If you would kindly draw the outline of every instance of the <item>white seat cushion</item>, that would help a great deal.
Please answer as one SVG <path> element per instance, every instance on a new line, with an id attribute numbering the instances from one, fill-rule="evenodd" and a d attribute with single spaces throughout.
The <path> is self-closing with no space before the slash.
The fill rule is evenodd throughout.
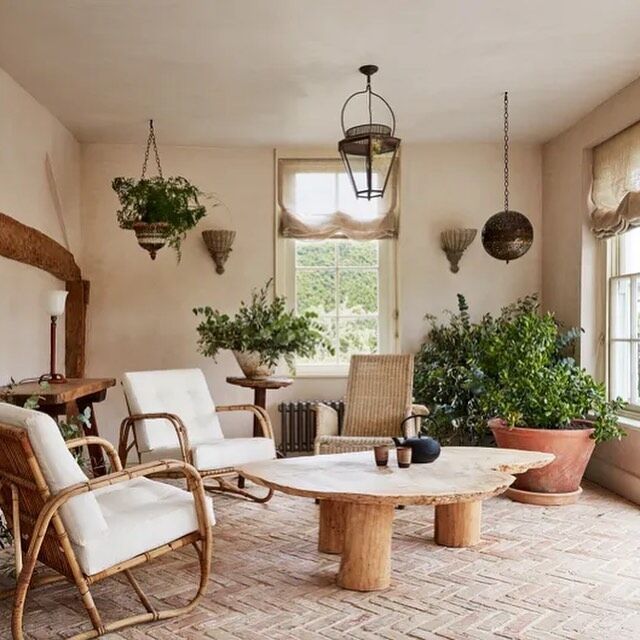
<path id="1" fill-rule="evenodd" d="M 191 449 L 193 457 L 193 465 L 200 471 L 206 471 L 239 466 L 247 463 L 273 459 L 277 457 L 274 442 L 271 438 L 248 437 L 244 438 L 231 438 L 214 440 L 210 443 L 197 445 Z M 181 459 L 181 454 L 179 448 L 159 449 L 149 452 L 141 452 L 141 462 L 164 459 Z"/>
<path id="2" fill-rule="evenodd" d="M 74 543 L 74 549 L 83 572 L 87 575 L 91 575 L 182 537 L 198 529 L 193 494 L 180 488 L 146 478 L 138 478 L 99 489 L 93 492 L 108 526 L 108 531 L 78 544 Z M 207 510 L 211 526 L 215 523 L 212 501 L 207 497 Z"/>
<path id="3" fill-rule="evenodd" d="M 122 383 L 131 413 L 168 413 L 177 415 L 182 421 L 186 428 L 191 446 L 223 438 L 218 416 L 203 373 L 200 369 L 184 369 L 154 371 L 128 372 L 123 375 Z M 135 424 L 137 441 L 140 451 L 149 451 L 159 448 L 174 448 L 178 446 L 178 440 L 173 426 L 166 420 L 157 419 L 153 420 L 143 420 Z"/>
<path id="4" fill-rule="evenodd" d="M 26 409 L 5 403 L 0 403 L 0 422 L 26 430 L 29 436 L 29 440 L 47 485 L 52 495 L 56 495 L 64 489 L 73 485 L 87 482 L 88 478 L 79 466 L 66 445 L 57 424 L 50 416 L 38 411 Z M 61 507 L 60 513 L 66 529 L 73 542 L 80 543 L 107 531 L 107 524 L 96 501 L 93 493 L 86 493 L 74 497 Z"/>

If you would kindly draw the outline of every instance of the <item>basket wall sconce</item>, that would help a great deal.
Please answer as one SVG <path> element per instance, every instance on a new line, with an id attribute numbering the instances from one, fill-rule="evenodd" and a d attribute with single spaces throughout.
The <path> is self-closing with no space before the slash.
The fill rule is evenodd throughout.
<path id="1" fill-rule="evenodd" d="M 469 228 L 455 228 L 446 230 L 441 233 L 441 248 L 445 253 L 450 265 L 450 271 L 456 274 L 459 270 L 459 262 L 464 252 L 470 245 L 476 237 L 477 229 Z"/>
<path id="2" fill-rule="evenodd" d="M 211 229 L 202 231 L 202 236 L 205 244 L 216 266 L 216 273 L 223 274 L 225 270 L 225 264 L 229 256 L 237 231 L 220 229 Z"/>

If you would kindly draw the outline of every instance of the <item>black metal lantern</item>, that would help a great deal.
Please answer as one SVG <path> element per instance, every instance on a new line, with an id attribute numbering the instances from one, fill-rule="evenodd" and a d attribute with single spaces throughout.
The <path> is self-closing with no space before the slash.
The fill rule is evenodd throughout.
<path id="1" fill-rule="evenodd" d="M 365 65 L 358 70 L 367 77 L 365 89 L 352 94 L 344 103 L 341 113 L 341 122 L 344 138 L 339 142 L 338 147 L 353 186 L 356 197 L 370 199 L 383 197 L 396 159 L 401 140 L 395 137 L 395 115 L 387 101 L 371 89 L 371 76 L 379 70 L 376 65 Z M 345 128 L 345 112 L 348 105 L 354 98 L 361 95 L 365 95 L 368 114 L 368 122 Z M 377 98 L 389 112 L 391 119 L 391 125 L 373 122 L 372 99 Z"/>
<path id="2" fill-rule="evenodd" d="M 508 262 L 524 255 L 532 245 L 533 239 L 533 228 L 527 217 L 521 213 L 509 209 L 509 131 L 508 108 L 508 93 L 504 92 L 504 210 L 491 216 L 484 226 L 482 232 L 482 242 L 486 252 L 494 258 Z"/>

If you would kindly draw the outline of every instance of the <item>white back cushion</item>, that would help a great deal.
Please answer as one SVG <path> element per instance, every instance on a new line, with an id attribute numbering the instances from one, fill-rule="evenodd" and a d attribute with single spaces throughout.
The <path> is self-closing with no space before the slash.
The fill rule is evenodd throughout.
<path id="1" fill-rule="evenodd" d="M 122 382 L 131 414 L 148 413 L 168 413 L 177 415 L 185 425 L 191 446 L 205 443 L 224 437 L 220 425 L 219 419 L 203 373 L 200 369 L 168 370 L 124 373 Z M 136 436 L 140 451 L 150 451 L 160 448 L 176 448 L 179 444 L 174 428 L 167 420 L 142 420 L 136 423 Z"/>
<path id="2" fill-rule="evenodd" d="M 82 470 L 67 447 L 56 423 L 51 417 L 41 412 L 26 409 L 5 403 L 0 403 L 0 422 L 26 430 L 29 435 L 29 440 L 50 492 L 55 495 L 64 489 L 75 484 L 87 482 L 88 478 Z M 90 492 L 71 498 L 61 509 L 61 516 L 69 535 L 74 542 L 81 544 L 107 530 L 107 524 L 94 496 Z"/>

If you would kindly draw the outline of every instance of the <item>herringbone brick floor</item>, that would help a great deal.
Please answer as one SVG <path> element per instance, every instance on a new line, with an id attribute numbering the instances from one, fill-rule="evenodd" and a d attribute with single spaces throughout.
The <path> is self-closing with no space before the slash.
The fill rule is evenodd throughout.
<path id="1" fill-rule="evenodd" d="M 126 630 L 108 637 L 112 640 L 337 640 L 341 638 L 367 639 L 474 640 L 512 639 L 531 640 L 638 640 L 640 636 L 640 508 L 589 484 L 578 505 L 555 508 L 524 506 L 499 497 L 485 502 L 482 544 L 472 549 L 446 549 L 433 544 L 433 509 L 413 506 L 396 513 L 393 544 L 393 585 L 388 591 L 365 594 L 341 590 L 333 584 L 338 558 L 316 552 L 317 508 L 312 501 L 278 495 L 267 505 L 258 505 L 224 497 L 215 498 L 217 517 L 212 580 L 204 601 L 189 617 Z M 57 639 L 78 631 L 85 624 L 72 586 L 45 587 L 30 596 L 26 617 L 27 637 L 32 640 Z M 167 605 L 178 605 L 189 595 L 197 565 L 191 551 L 182 551 L 135 572 L 146 590 Z M 94 588 L 96 600 L 106 619 L 111 615 L 139 609 L 127 586 L 118 580 L 110 580 Z M 9 624 L 10 603 L 0 601 L 0 639 L 10 639 Z"/>

